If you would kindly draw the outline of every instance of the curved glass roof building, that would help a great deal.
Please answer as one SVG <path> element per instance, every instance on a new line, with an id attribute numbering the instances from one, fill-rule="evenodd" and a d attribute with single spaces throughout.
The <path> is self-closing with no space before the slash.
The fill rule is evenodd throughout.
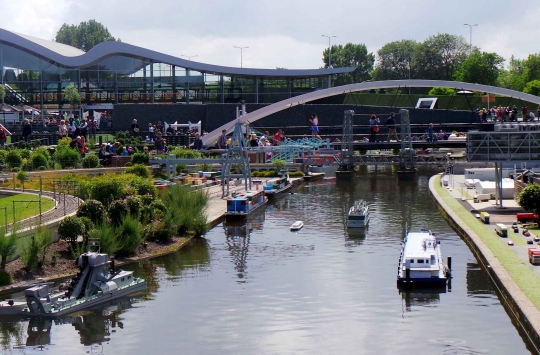
<path id="1" fill-rule="evenodd" d="M 355 68 L 287 70 L 283 69 L 261 69 L 228 67 L 197 62 L 183 59 L 121 42 L 108 42 L 100 43 L 88 52 L 62 44 L 0 29 L 0 53 L 1 83 L 7 87 L 6 103 L 15 104 L 27 104 L 49 109 L 69 106 L 63 97 L 64 88 L 72 84 L 80 90 L 82 105 L 106 105 L 128 103 L 236 103 L 243 99 L 248 103 L 271 103 L 316 90 L 329 87 L 329 76 L 353 72 Z"/>

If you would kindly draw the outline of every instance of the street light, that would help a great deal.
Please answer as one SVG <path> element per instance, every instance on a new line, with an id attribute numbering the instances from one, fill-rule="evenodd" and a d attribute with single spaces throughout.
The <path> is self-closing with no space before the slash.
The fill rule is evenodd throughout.
<path id="1" fill-rule="evenodd" d="M 197 57 L 199 56 L 197 55 L 190 56 L 184 55 L 180 55 L 183 57 L 187 57 L 189 61 L 190 60 L 192 59 L 190 58 Z"/>
<path id="2" fill-rule="evenodd" d="M 330 60 L 331 52 L 331 46 L 330 44 L 331 38 L 334 38 L 338 36 L 332 35 L 333 36 L 327 35 L 320 35 L 328 38 L 329 44 L 328 49 L 329 47 L 328 56 L 328 67 L 330 70 L 331 66 L 331 58 Z"/>
<path id="3" fill-rule="evenodd" d="M 472 54 L 472 27 L 478 26 L 478 24 L 463 24 L 470 27 L 470 54 Z"/>
<path id="4" fill-rule="evenodd" d="M 247 47 L 232 46 L 235 48 L 236 48 L 240 49 L 241 55 L 241 69 L 243 66 L 243 49 L 246 49 L 250 47 L 245 46 Z"/>

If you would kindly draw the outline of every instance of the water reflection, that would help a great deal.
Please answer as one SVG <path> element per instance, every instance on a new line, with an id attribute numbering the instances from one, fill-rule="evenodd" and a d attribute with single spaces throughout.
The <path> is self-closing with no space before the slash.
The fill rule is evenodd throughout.
<path id="1" fill-rule="evenodd" d="M 398 288 L 399 292 L 402 297 L 404 308 L 404 312 L 411 312 L 413 307 L 433 307 L 437 306 L 440 302 L 440 296 L 442 293 L 446 293 L 446 287 L 444 286 L 434 288 L 424 288 L 412 289 Z"/>
<path id="2" fill-rule="evenodd" d="M 478 263 L 467 263 L 467 294 L 472 297 L 486 297 L 486 295 L 495 295 L 495 289 L 489 278 L 485 272 L 481 268 Z"/>
<path id="3" fill-rule="evenodd" d="M 258 230 L 262 230 L 265 218 L 265 211 L 263 210 L 255 213 L 242 220 L 226 219 L 223 224 L 224 232 L 225 230 L 227 250 L 230 252 L 232 261 L 235 265 L 235 271 L 236 271 L 239 283 L 245 282 L 244 278 L 246 277 L 247 262 L 251 233 L 254 229 Z"/>

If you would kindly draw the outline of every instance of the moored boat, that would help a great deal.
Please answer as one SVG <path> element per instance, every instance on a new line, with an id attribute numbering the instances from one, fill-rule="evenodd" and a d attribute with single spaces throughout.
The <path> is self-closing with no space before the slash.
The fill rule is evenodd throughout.
<path id="1" fill-rule="evenodd" d="M 263 188 L 265 193 L 268 198 L 270 198 L 280 193 L 284 192 L 288 190 L 293 186 L 290 180 L 288 171 L 280 171 L 280 177 L 271 179 L 267 181 L 265 186 Z"/>
<path id="2" fill-rule="evenodd" d="M 436 240 L 435 235 L 429 230 L 423 229 L 418 233 L 412 232 L 407 234 L 403 242 L 402 248 L 399 260 L 397 279 L 398 284 L 403 286 L 436 285 L 445 285 L 449 274 L 449 269 L 443 262 L 440 242 Z"/>
<path id="3" fill-rule="evenodd" d="M 362 228 L 366 227 L 369 221 L 369 205 L 363 200 L 357 200 L 349 210 L 347 224 L 348 228 Z"/>
<path id="4" fill-rule="evenodd" d="M 26 307 L 20 313 L 25 316 L 39 315 L 45 317 L 58 317 L 73 313 L 93 306 L 138 292 L 146 289 L 146 280 L 133 276 L 133 271 L 116 270 L 114 266 L 114 260 L 109 260 L 107 254 L 88 252 L 79 256 L 77 263 L 80 271 L 69 285 L 67 290 L 52 295 L 47 284 L 38 285 L 25 290 Z"/>
<path id="5" fill-rule="evenodd" d="M 233 195 L 231 198 L 227 199 L 227 210 L 225 214 L 228 218 L 235 217 L 239 218 L 243 218 L 247 216 L 257 210 L 261 208 L 266 204 L 268 200 L 266 196 L 264 191 L 248 191 Z"/>
<path id="6" fill-rule="evenodd" d="M 303 228 L 304 225 L 302 221 L 296 221 L 291 225 L 290 230 L 293 231 L 297 231 Z"/>

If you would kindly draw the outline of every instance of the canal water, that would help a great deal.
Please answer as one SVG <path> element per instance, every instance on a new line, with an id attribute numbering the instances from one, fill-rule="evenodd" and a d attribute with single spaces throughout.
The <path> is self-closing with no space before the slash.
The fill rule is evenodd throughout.
<path id="1" fill-rule="evenodd" d="M 429 195 L 428 180 L 434 171 L 421 171 L 417 180 L 401 182 L 391 168 L 366 169 L 352 182 L 323 180 L 298 186 L 294 191 L 269 204 L 266 210 L 252 217 L 245 223 L 222 223 L 178 253 L 125 267 L 148 279 L 148 292 L 140 297 L 122 300 L 111 305 L 53 322 L 35 319 L 0 323 L 0 345 L 5 353 L 28 354 L 47 352 L 53 354 L 361 354 L 526 354 L 534 352 L 514 325 L 503 307 L 492 284 L 466 245 L 443 220 Z M 396 288 L 397 264 L 406 224 L 414 231 L 424 227 L 433 230 L 441 242 L 443 255 L 453 258 L 453 277 L 447 289 L 401 291 Z M 369 227 L 365 232 L 348 232 L 345 226 L 346 212 L 356 198 L 367 199 L 372 209 Z M 295 220 L 303 220 L 306 226 L 299 232 L 288 231 Z"/>

